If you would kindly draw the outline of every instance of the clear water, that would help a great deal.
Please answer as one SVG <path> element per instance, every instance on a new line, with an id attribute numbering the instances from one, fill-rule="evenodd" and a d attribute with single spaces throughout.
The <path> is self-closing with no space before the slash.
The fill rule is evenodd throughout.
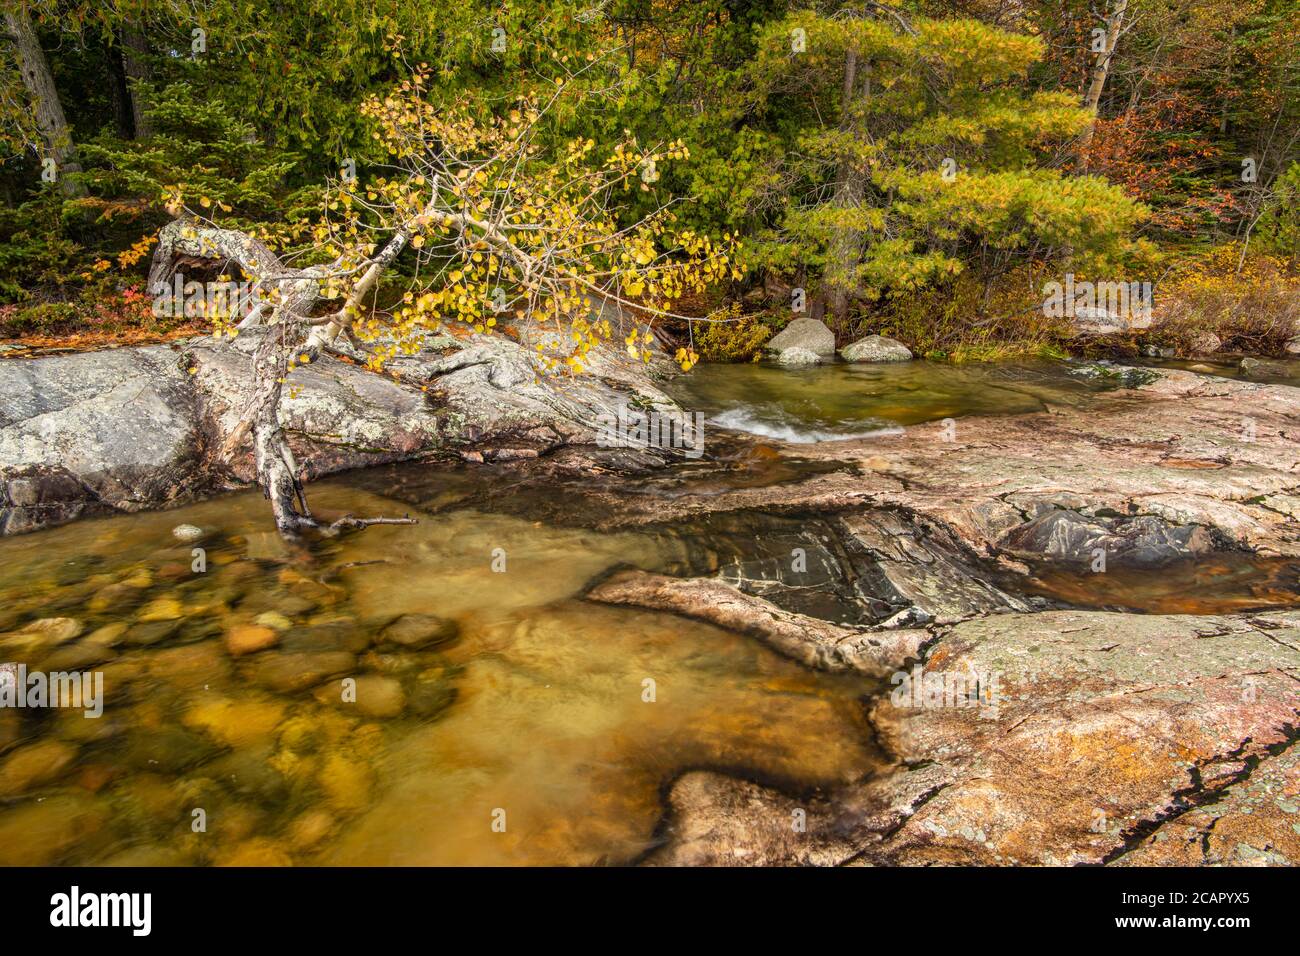
<path id="1" fill-rule="evenodd" d="M 237 494 L 170 512 L 92 520 L 0 543 L 0 660 L 48 670 L 96 669 L 104 674 L 106 702 L 98 720 L 70 710 L 0 710 L 0 863 L 349 864 L 581 864 L 630 862 L 652 845 L 666 783 L 688 768 L 719 767 L 801 792 L 871 775 L 881 764 L 862 716 L 864 681 L 813 674 L 743 637 L 671 615 L 585 603 L 577 597 L 592 578 L 617 564 L 656 569 L 689 560 L 681 542 L 656 534 L 601 534 L 451 505 L 437 514 L 377 496 L 341 477 L 312 486 L 317 511 L 419 515 L 415 527 L 379 527 L 307 548 L 288 548 L 271 530 L 260 494 Z M 405 615 L 435 615 L 454 624 L 457 636 L 423 647 L 384 646 L 384 627 Z M 171 530 L 183 522 L 203 528 L 207 571 L 192 572 L 191 544 L 178 542 Z M 234 657 L 227 641 L 248 627 L 274 646 Z M 466 477 L 448 474 L 446 500 L 462 496 Z M 439 476 L 415 465 L 421 487 L 435 489 Z M 357 679 L 355 702 L 343 701 L 344 677 Z M 69 617 L 74 625 L 29 625 Z"/>
<path id="2" fill-rule="evenodd" d="M 1243 553 L 1223 553 L 1182 560 L 1159 567 L 1110 567 L 1103 573 L 1093 573 L 1085 567 L 1041 565 L 1028 578 L 1020 577 L 1004 582 L 1022 592 L 1047 597 L 1073 607 L 1164 614 L 1225 614 L 1300 606 L 1300 560 L 1281 558 L 1261 558 Z"/>
<path id="3" fill-rule="evenodd" d="M 1132 364 L 1161 368 L 1173 368 L 1220 377 L 1275 384 L 1300 385 L 1300 359 L 1248 359 L 1243 368 L 1242 359 L 1222 357 L 1199 359 L 1168 359 L 1140 358 L 1132 360 Z"/>

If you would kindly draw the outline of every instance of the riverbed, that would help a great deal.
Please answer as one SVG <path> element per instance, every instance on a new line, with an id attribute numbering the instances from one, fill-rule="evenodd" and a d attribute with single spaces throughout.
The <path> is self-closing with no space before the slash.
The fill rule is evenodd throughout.
<path id="1" fill-rule="evenodd" d="M 562 506 L 491 467 L 408 464 L 340 475 L 308 486 L 320 514 L 411 515 L 414 526 L 380 526 L 337 538 L 288 544 L 274 532 L 261 494 L 242 491 L 168 511 L 95 519 L 0 541 L 0 659 L 37 671 L 98 671 L 104 676 L 103 715 L 89 718 L 76 708 L 0 710 L 0 863 L 131 864 L 617 864 L 635 862 L 661 844 L 665 789 L 687 771 L 714 770 L 808 798 L 889 772 L 867 714 L 881 681 L 806 670 L 751 638 L 677 615 L 584 602 L 588 585 L 617 568 L 720 577 L 796 612 L 844 624 L 872 624 L 880 618 L 853 588 L 818 516 L 743 513 L 707 520 L 671 521 L 673 495 L 792 482 L 835 466 L 801 461 L 797 446 L 870 436 L 971 415 L 1008 415 L 1093 403 L 1114 385 L 1051 364 L 960 368 L 910 363 L 791 371 L 766 367 L 704 367 L 674 387 L 685 408 L 707 415 L 706 461 L 628 483 L 628 493 L 663 497 L 666 521 L 655 527 L 599 531 L 600 506 L 566 484 Z M 1229 555 L 1218 562 L 1095 577 L 1085 568 L 1041 568 L 1020 587 L 1042 607 L 1096 607 L 1182 615 L 1286 607 L 1300 603 L 1296 563 Z"/>

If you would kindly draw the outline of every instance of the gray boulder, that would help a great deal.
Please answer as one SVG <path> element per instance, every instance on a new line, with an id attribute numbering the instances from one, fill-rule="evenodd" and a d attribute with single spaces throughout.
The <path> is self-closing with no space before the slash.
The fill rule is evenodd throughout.
<path id="1" fill-rule="evenodd" d="M 913 359 L 913 355 L 907 347 L 895 339 L 878 335 L 870 335 L 841 349 L 840 354 L 843 359 L 850 362 L 887 362 L 908 361 Z"/>
<path id="2" fill-rule="evenodd" d="M 410 459 L 435 450 L 440 445 L 438 417 L 424 393 L 357 366 L 329 358 L 295 370 L 286 386 L 280 410 L 281 422 L 288 434 L 296 457 L 310 478 L 350 468 Z M 232 345 L 215 343 L 212 339 L 192 339 L 186 352 L 187 365 L 195 370 L 193 402 L 210 450 L 215 454 L 237 426 L 253 389 L 253 371 L 250 356 L 259 334 L 245 332 Z M 256 475 L 251 452 L 247 443 L 231 460 L 220 463 L 242 481 L 252 481 Z"/>
<path id="3" fill-rule="evenodd" d="M 833 356 L 835 351 L 835 334 L 822 322 L 816 319 L 802 318 L 793 320 L 779 333 L 767 342 L 765 348 L 770 352 L 779 353 L 792 348 L 803 348 L 821 356 Z"/>
<path id="4" fill-rule="evenodd" d="M 1098 335 L 1114 334 L 1145 329 L 1151 326 L 1151 316 L 1138 310 L 1129 315 L 1122 314 L 1098 307 L 1075 306 L 1070 318 L 1075 334 Z"/>
<path id="5" fill-rule="evenodd" d="M 251 355 L 261 332 L 247 331 L 229 344 L 201 336 L 179 346 L 127 347 L 53 358 L 0 360 L 0 502 L 0 534 L 22 533 L 90 514 L 151 508 L 256 479 L 250 442 L 225 459 L 220 449 L 238 425 L 253 386 Z M 659 354 L 649 366 L 612 347 L 599 347 L 587 355 L 587 374 L 573 378 L 545 373 L 532 347 L 538 334 L 518 329 L 519 341 L 502 336 L 430 336 L 414 354 L 399 356 L 380 375 L 329 355 L 294 371 L 281 400 L 280 417 L 300 466 L 309 479 L 350 468 L 443 455 L 493 462 L 535 457 L 560 446 L 594 446 L 606 421 L 614 421 L 621 406 L 680 413 L 678 406 L 652 383 L 652 377 L 666 374 L 667 359 Z M 673 452 L 639 454 L 637 464 L 654 464 Z"/>
<path id="6" fill-rule="evenodd" d="M 197 424 L 189 378 L 174 351 L 164 346 L 107 350 L 31 360 L 19 359 L 0 361 L 0 393 L 6 397 L 0 409 L 0 533 L 17 533 L 86 514 L 112 510 L 133 511 L 171 501 L 192 485 L 201 468 Z"/>

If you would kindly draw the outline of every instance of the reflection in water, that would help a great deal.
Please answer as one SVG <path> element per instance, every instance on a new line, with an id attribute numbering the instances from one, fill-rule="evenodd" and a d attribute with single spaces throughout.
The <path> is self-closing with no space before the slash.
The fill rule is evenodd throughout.
<path id="1" fill-rule="evenodd" d="M 1103 573 L 1090 573 L 1089 568 L 1045 565 L 1035 568 L 1031 576 L 1006 582 L 1022 592 L 1055 599 L 1079 608 L 1139 611 L 1160 614 L 1220 614 L 1297 606 L 1300 602 L 1300 560 L 1276 558 L 1270 559 L 1241 554 L 1224 553 L 1184 559 L 1159 567 L 1110 567 Z"/>
<path id="2" fill-rule="evenodd" d="M 1169 359 L 1143 357 L 1131 360 L 1131 364 L 1160 368 L 1172 368 L 1220 377 L 1275 384 L 1300 385 L 1300 361 L 1293 358 L 1279 359 L 1261 359 L 1250 357 L 1240 360 L 1223 358 Z"/>
<path id="3" fill-rule="evenodd" d="M 794 443 L 807 443 L 895 433 L 899 427 L 971 414 L 1011 414 L 1035 412 L 1050 404 L 1079 404 L 1104 387 L 1070 376 L 1067 367 L 1054 363 L 955 366 L 916 361 L 901 363 L 836 363 L 795 369 L 763 364 L 734 366 L 704 365 L 674 381 L 669 389 L 684 407 L 704 412 L 715 425 Z"/>
<path id="4" fill-rule="evenodd" d="M 0 863 L 272 864 L 281 863 L 453 864 L 622 862 L 650 846 L 665 784 L 688 767 L 723 767 L 800 792 L 858 778 L 880 765 L 861 713 L 865 681 L 812 674 L 744 638 L 703 624 L 652 612 L 587 604 L 574 598 L 593 577 L 618 564 L 660 569 L 689 560 L 683 545 L 664 535 L 598 533 L 456 507 L 463 476 L 446 481 L 445 512 L 411 527 L 381 527 L 296 550 L 271 533 L 266 505 L 258 493 L 232 495 L 175 511 L 90 521 L 0 542 L 0 662 L 22 662 L 33 670 L 102 670 L 107 701 L 99 721 L 68 710 L 0 710 Z M 322 510 L 398 514 L 411 508 L 336 479 L 314 485 L 313 504 Z M 184 522 L 204 530 L 201 540 L 181 544 L 171 530 Z M 205 550 L 206 571 L 193 572 L 193 547 Z M 345 678 L 355 680 L 355 699 L 344 701 Z"/>

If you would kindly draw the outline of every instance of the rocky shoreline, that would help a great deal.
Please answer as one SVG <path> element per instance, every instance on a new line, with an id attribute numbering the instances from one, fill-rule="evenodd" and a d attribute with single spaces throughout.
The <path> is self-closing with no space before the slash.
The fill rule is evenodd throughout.
<path id="1" fill-rule="evenodd" d="M 1286 556 L 1299 554 L 1300 390 L 1164 371 L 1105 399 L 1101 408 L 1073 409 L 908 428 L 903 435 L 798 448 L 811 460 L 837 460 L 844 468 L 783 486 L 675 498 L 675 509 L 694 516 L 761 509 L 821 517 L 850 559 L 844 572 L 905 605 L 885 621 L 828 638 L 836 653 L 874 642 L 873 671 L 895 671 L 868 707 L 878 741 L 895 762 L 891 770 L 810 800 L 708 770 L 683 775 L 670 789 L 662 844 L 644 859 L 648 864 L 998 865 L 1295 865 L 1300 854 L 1300 611 L 1165 615 L 1053 609 L 988 585 L 978 566 L 1025 573 L 1029 559 L 1083 568 L 1100 548 L 1111 570 L 1201 560 L 1229 551 Z M 627 575 L 595 587 L 588 597 L 655 607 L 758 634 L 779 650 L 790 640 L 783 609 L 714 581 L 665 583 Z M 786 652 L 815 666 L 840 666 L 820 629 L 806 628 L 804 648 Z M 653 520 L 633 495 L 611 504 L 610 527 Z M 900 692 L 916 681 L 935 681 L 938 697 Z M 964 697 L 943 696 L 953 677 Z"/>
<path id="2" fill-rule="evenodd" d="M 220 450 L 235 429 L 252 386 L 251 352 L 259 335 L 254 331 L 224 345 L 206 337 L 168 345 L 129 347 L 45 358 L 0 360 L 0 391 L 8 399 L 0 412 L 0 534 L 24 533 L 86 516 L 164 507 L 253 482 L 252 451 L 246 444 L 230 458 Z M 650 378 L 663 366 L 646 367 L 608 349 L 595 356 L 590 375 L 567 380 L 539 377 L 527 343 L 500 335 L 459 338 L 432 336 L 416 354 L 397 357 L 382 375 L 365 370 L 354 357 L 332 356 L 295 371 L 281 415 L 294 452 L 308 480 L 339 471 L 400 461 L 463 457 L 477 462 L 532 458 L 560 446 L 593 443 L 597 419 L 630 402 L 646 407 L 675 407 Z"/>

